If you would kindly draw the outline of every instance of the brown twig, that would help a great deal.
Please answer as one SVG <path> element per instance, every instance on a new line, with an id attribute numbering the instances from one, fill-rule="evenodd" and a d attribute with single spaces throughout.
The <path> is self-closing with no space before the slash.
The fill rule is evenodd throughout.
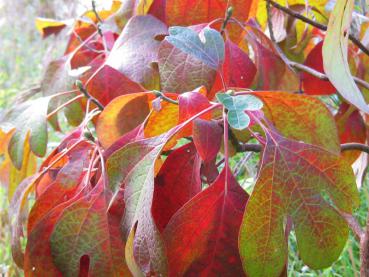
<path id="1" fill-rule="evenodd" d="M 269 1 L 271 5 L 280 10 L 291 16 L 300 20 L 321 30 L 325 31 L 327 30 L 327 26 L 314 21 L 290 9 L 275 2 L 271 0 L 267 0 Z M 367 55 L 369 55 L 369 49 L 368 49 L 356 38 L 353 35 L 349 34 L 349 39 L 361 50 Z"/>

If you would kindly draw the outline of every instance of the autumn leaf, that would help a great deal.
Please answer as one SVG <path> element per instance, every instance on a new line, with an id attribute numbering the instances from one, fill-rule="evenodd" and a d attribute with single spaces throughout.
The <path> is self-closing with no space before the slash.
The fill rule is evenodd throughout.
<path id="1" fill-rule="evenodd" d="M 229 169 L 224 169 L 216 181 L 208 188 L 198 194 L 188 202 L 172 217 L 164 231 L 164 237 L 167 250 L 170 276 L 211 276 L 215 275 L 228 276 L 242 276 L 244 275 L 238 250 L 238 232 L 241 222 L 243 210 L 247 201 L 248 197 L 246 193 L 237 183 Z"/>
<path id="2" fill-rule="evenodd" d="M 129 94 L 134 93 L 146 91 L 140 85 L 132 81 L 125 76 L 121 73 L 108 65 L 104 65 L 99 69 L 96 72 L 92 78 L 91 78 L 86 87 L 87 91 L 98 100 L 101 104 L 105 106 L 111 101 L 117 97 L 121 95 Z"/>
<path id="3" fill-rule="evenodd" d="M 48 107 L 50 99 L 49 97 L 44 97 L 33 100 L 30 100 L 15 107 L 5 114 L 2 119 L 2 125 L 6 124 L 11 126 L 16 129 L 11 137 L 8 147 L 9 155 L 15 167 L 19 170 L 21 169 L 25 153 L 24 149 L 26 138 L 29 142 L 30 148 L 33 153 L 38 156 L 41 157 L 46 154 L 47 142 L 47 119 L 46 119 Z"/>
<path id="4" fill-rule="evenodd" d="M 118 138 L 132 130 L 145 120 L 145 118 L 149 115 L 150 109 L 149 110 L 148 95 L 145 93 L 134 93 L 120 96 L 111 101 L 109 105 L 107 105 L 102 113 L 99 117 L 96 128 L 98 138 L 104 148 L 107 148 L 113 144 Z"/>
<path id="5" fill-rule="evenodd" d="M 323 52 L 323 60 L 324 70 L 330 81 L 334 85 L 338 92 L 344 99 L 364 112 L 369 113 L 369 108 L 363 97 L 352 76 L 350 70 L 348 63 L 348 37 L 351 19 L 355 1 L 351 0 L 343 0 L 336 3 L 333 11 L 330 17 L 329 23 L 322 50 Z"/>
<path id="6" fill-rule="evenodd" d="M 249 11 L 253 1 L 245 0 L 230 1 L 222 0 L 213 0 L 209 1 L 193 0 L 185 1 L 177 0 L 167 1 L 165 15 L 166 13 L 166 21 L 169 26 L 178 25 L 183 26 L 187 26 L 210 22 L 219 18 L 224 18 L 225 12 L 229 6 L 232 6 L 234 10 L 233 16 L 239 21 L 244 22 L 247 20 Z M 240 36 L 238 28 L 231 25 L 228 29 L 233 40 L 239 39 Z"/>
<path id="7" fill-rule="evenodd" d="M 66 23 L 65 21 L 59 21 L 52 19 L 37 17 L 39 18 L 36 18 L 35 22 L 37 30 L 41 33 L 42 37 L 45 38 L 53 34 L 57 34 L 68 25 Z"/>
<path id="8" fill-rule="evenodd" d="M 327 95 L 331 94 L 336 93 L 336 90 L 329 81 L 320 80 L 316 77 L 304 72 L 303 72 L 301 76 L 302 83 L 305 93 L 311 95 Z M 308 66 L 322 73 L 325 73 L 323 68 L 323 64 L 322 51 L 323 41 L 315 46 L 310 52 L 305 61 L 304 65 Z"/>
<path id="9" fill-rule="evenodd" d="M 201 191 L 201 186 L 200 171 L 201 163 L 195 147 L 192 142 L 172 151 L 166 159 L 155 179 L 155 185 L 153 202 L 152 207 L 152 213 L 155 221 L 160 231 L 163 231 L 172 216 L 188 201 L 194 196 Z"/>
<path id="10" fill-rule="evenodd" d="M 216 92 L 223 89 L 222 78 L 227 87 L 249 88 L 251 85 L 256 74 L 256 67 L 253 62 L 245 52 L 234 43 L 230 40 L 228 38 L 225 42 L 225 57 L 221 72 L 217 76 L 214 86 L 212 90 Z M 222 74 L 222 76 L 219 75 Z"/>
<path id="11" fill-rule="evenodd" d="M 129 276 L 130 274 L 124 259 L 124 244 L 120 232 L 120 216 L 112 213 L 108 209 L 109 202 L 112 195 L 108 190 L 104 189 L 103 180 L 100 180 L 95 189 L 86 195 L 81 197 L 63 210 L 50 236 L 50 245 L 54 263 L 65 276 L 76 276 L 82 269 L 79 262 L 84 256 L 88 256 L 88 262 L 86 271 L 92 276 Z"/>
<path id="12" fill-rule="evenodd" d="M 200 119 L 196 119 L 194 122 L 193 133 L 193 140 L 197 150 L 201 158 L 205 162 L 209 162 L 216 158 L 217 154 L 219 151 L 221 146 L 223 130 L 218 124 L 217 122 L 213 121 L 208 121 Z"/>
<path id="13" fill-rule="evenodd" d="M 127 238 L 133 227 L 137 226 L 133 244 L 135 261 L 144 274 L 167 274 L 167 268 L 164 245 L 151 213 L 151 208 L 154 190 L 154 179 L 155 161 L 158 157 L 168 138 L 164 136 L 147 139 L 129 143 L 113 153 L 107 161 L 107 168 L 109 181 L 109 185 L 114 194 L 111 204 L 112 205 L 119 194 L 120 189 L 124 189 L 124 194 L 125 210 L 122 223 L 124 237 Z"/>
<path id="14" fill-rule="evenodd" d="M 339 210 L 349 213 L 358 205 L 359 201 L 354 177 L 351 167 L 340 157 L 339 153 L 330 151 L 322 147 L 284 138 L 274 131 L 265 130 L 266 140 L 260 167 L 259 177 L 246 207 L 240 231 L 239 246 L 245 272 L 251 276 L 279 276 L 284 267 L 287 260 L 287 245 L 284 233 L 284 223 L 287 217 L 291 218 L 294 226 L 300 255 L 305 264 L 314 269 L 320 269 L 328 266 L 338 258 L 346 242 L 348 235 L 348 227 L 346 223 L 326 198 L 326 193 Z"/>
<path id="15" fill-rule="evenodd" d="M 159 89 L 159 74 L 153 65 L 153 64 L 158 62 L 158 51 L 160 43 L 156 36 L 167 34 L 167 27 L 162 22 L 150 15 L 145 16 L 135 16 L 130 19 L 120 35 L 106 61 L 106 64 L 116 69 L 133 81 L 140 84 L 147 89 Z"/>
<path id="16" fill-rule="evenodd" d="M 325 105 L 317 99 L 310 96 L 274 91 L 276 92 L 257 92 L 252 93 L 263 101 L 263 112 L 267 118 L 283 136 L 295 140 L 304 142 L 310 144 L 317 145 L 336 153 L 340 152 L 339 140 L 334 119 L 331 113 Z"/>

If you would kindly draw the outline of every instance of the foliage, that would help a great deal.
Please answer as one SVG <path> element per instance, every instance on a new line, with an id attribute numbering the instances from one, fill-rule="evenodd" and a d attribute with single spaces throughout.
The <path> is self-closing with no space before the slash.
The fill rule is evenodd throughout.
<path id="1" fill-rule="evenodd" d="M 357 152 L 341 153 L 345 150 L 369 151 L 364 144 L 366 140 L 367 90 L 360 91 L 359 85 L 368 90 L 366 53 L 356 40 L 349 44 L 348 29 L 354 9 L 354 0 L 337 1 L 333 11 L 327 11 L 319 0 L 303 6 L 299 1 L 290 1 L 287 13 L 307 14 L 304 21 L 317 17 L 320 24 L 328 24 L 326 33 L 289 17 L 275 2 L 258 0 L 204 1 L 155 0 L 151 1 L 114 1 L 109 10 L 97 10 L 93 0 L 92 8 L 74 21 L 39 18 L 35 24 L 43 37 L 56 36 L 67 30 L 69 35 L 64 55 L 49 64 L 41 83 L 42 97 L 23 98 L 2 114 L 0 138 L 2 159 L 0 175 L 9 190 L 12 252 L 14 260 L 27 276 L 277 276 L 288 274 L 288 238 L 292 232 L 298 249 L 293 249 L 308 267 L 318 270 L 328 267 L 339 258 L 348 238 L 350 228 L 360 241 L 361 253 L 369 244 L 369 233 L 363 231 L 352 213 L 361 204 L 358 192 L 367 163 Z M 245 160 L 232 167 L 231 156 L 249 152 L 261 152 L 257 174 L 247 189 L 238 183 L 239 168 Z M 48 142 L 47 124 L 58 133 L 61 110 L 73 129 L 52 152 L 46 154 Z M 369 255 L 361 255 L 363 276 L 368 276 Z M 36 172 L 36 157 L 43 158 Z M 361 36 L 365 37 L 366 25 L 362 24 Z M 35 203 L 27 203 L 31 195 L 35 196 Z M 26 238 L 26 246 L 22 247 L 23 233 Z"/>

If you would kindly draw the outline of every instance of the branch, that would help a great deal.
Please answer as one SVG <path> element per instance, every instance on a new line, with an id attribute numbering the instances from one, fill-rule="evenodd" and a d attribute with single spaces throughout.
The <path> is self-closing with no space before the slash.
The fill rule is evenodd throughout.
<path id="1" fill-rule="evenodd" d="M 361 261 L 360 272 L 360 276 L 363 277 L 369 277 L 369 217 L 368 215 L 367 221 L 366 230 L 363 234 L 360 241 L 360 257 Z"/>
<path id="2" fill-rule="evenodd" d="M 369 154 L 369 146 L 364 144 L 358 143 L 344 143 L 346 144 L 341 144 L 341 150 L 342 152 L 346 151 L 355 150 L 361 151 L 366 153 Z"/>
<path id="3" fill-rule="evenodd" d="M 177 105 L 179 105 L 178 101 L 172 99 L 168 97 L 163 93 L 161 91 L 153 90 L 152 92 L 156 97 L 160 97 L 163 100 L 170 103 Z"/>
<path id="4" fill-rule="evenodd" d="M 291 16 L 300 20 L 321 30 L 325 31 L 327 30 L 327 26 L 314 21 L 294 11 L 275 2 L 271 0 L 267 0 L 271 5 L 280 10 Z M 369 55 L 369 49 L 368 49 L 356 38 L 353 35 L 349 34 L 349 39 L 361 50 L 367 55 Z"/>
<path id="5" fill-rule="evenodd" d="M 76 85 L 79 89 L 84 95 L 86 98 L 91 100 L 101 111 L 104 110 L 104 107 L 97 99 L 90 95 L 83 85 L 83 83 L 79 80 L 77 80 L 76 83 Z"/>
<path id="6" fill-rule="evenodd" d="M 328 77 L 325 74 L 318 71 L 314 69 L 299 63 L 298 63 L 288 60 L 288 64 L 292 67 L 293 67 L 301 71 L 303 71 L 313 76 L 325 81 L 329 81 Z M 361 79 L 354 76 L 352 76 L 355 82 L 359 85 L 365 88 L 369 89 L 369 83 Z"/>

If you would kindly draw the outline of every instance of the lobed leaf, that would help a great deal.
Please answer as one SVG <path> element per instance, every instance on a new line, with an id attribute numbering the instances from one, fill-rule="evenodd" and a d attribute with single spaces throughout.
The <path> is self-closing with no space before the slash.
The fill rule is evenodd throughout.
<path id="1" fill-rule="evenodd" d="M 339 210 L 350 213 L 359 203 L 355 180 L 352 170 L 349 165 L 339 155 L 321 147 L 284 138 L 272 130 L 265 130 L 266 140 L 258 179 L 246 208 L 240 231 L 239 246 L 245 272 L 251 276 L 279 276 L 284 268 L 287 258 L 287 244 L 284 233 L 284 223 L 287 217 L 291 217 L 295 231 L 300 255 L 305 264 L 314 269 L 320 269 L 331 265 L 339 256 L 346 242 L 348 235 L 348 227 L 345 221 L 332 206 L 326 197 L 326 193 Z"/>

